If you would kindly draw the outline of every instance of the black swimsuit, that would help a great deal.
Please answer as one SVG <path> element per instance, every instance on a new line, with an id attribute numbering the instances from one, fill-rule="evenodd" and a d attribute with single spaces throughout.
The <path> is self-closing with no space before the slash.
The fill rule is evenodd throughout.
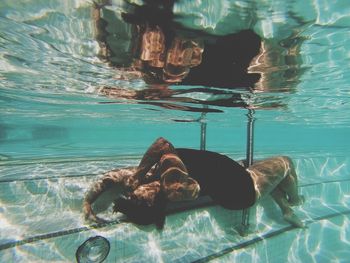
<path id="1" fill-rule="evenodd" d="M 200 150 L 177 148 L 176 150 L 178 155 L 185 165 L 188 170 L 190 176 L 196 180 L 200 185 L 202 195 L 208 195 L 216 202 L 220 205 L 226 208 L 235 210 L 242 209 L 252 206 L 255 202 L 255 190 L 253 181 L 246 169 L 228 157 L 224 155 L 214 152 Z"/>

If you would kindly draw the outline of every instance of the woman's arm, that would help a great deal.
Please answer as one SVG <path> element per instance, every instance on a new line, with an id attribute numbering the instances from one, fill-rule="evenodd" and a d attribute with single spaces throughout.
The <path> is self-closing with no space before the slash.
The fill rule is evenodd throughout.
<path id="1" fill-rule="evenodd" d="M 104 220 L 97 217 L 92 208 L 92 204 L 103 194 L 107 192 L 110 189 L 114 187 L 113 196 L 119 196 L 127 193 L 132 191 L 132 186 L 134 182 L 133 175 L 136 170 L 135 166 L 130 168 L 113 170 L 105 173 L 103 177 L 92 185 L 85 195 L 83 202 L 83 210 L 84 216 L 86 220 L 91 220 L 95 222 L 104 222 Z"/>
<path id="2" fill-rule="evenodd" d="M 155 164 L 159 162 L 161 158 L 164 154 L 172 153 L 176 153 L 174 146 L 168 141 L 164 138 L 160 137 L 150 146 L 144 155 L 137 169 L 135 174 L 135 178 L 138 182 L 140 185 L 145 180 L 145 176 Z"/>

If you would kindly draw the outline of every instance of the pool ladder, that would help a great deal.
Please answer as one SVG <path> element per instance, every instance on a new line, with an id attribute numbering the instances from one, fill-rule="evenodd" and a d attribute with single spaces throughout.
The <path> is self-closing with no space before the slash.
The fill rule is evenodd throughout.
<path id="1" fill-rule="evenodd" d="M 252 109 L 248 109 L 248 113 L 246 114 L 247 118 L 247 139 L 246 154 L 246 158 L 245 167 L 247 168 L 253 164 L 254 137 L 254 124 L 255 120 L 254 115 L 255 111 Z M 241 225 L 239 231 L 242 236 L 246 236 L 248 234 L 250 223 L 249 225 L 250 219 L 250 209 L 248 208 L 242 210 L 242 214 Z M 206 148 L 206 132 L 207 124 L 205 120 L 206 114 L 207 113 L 203 112 L 199 120 L 201 126 L 200 135 L 200 150 L 205 150 Z"/>

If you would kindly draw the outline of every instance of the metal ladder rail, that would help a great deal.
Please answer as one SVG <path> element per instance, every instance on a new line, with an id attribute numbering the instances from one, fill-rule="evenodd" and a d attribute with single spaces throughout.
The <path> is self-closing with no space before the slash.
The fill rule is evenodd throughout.
<path id="1" fill-rule="evenodd" d="M 254 137 L 254 122 L 255 120 L 254 115 L 255 111 L 253 109 L 249 109 L 247 115 L 247 139 L 246 156 L 246 160 L 245 167 L 247 168 L 253 164 Z M 250 209 L 248 208 L 242 210 L 242 214 L 241 227 L 240 231 L 242 236 L 248 235 L 247 234 L 249 229 L 250 221 Z M 201 123 L 200 138 L 200 149 L 205 151 L 206 147 L 206 132 L 207 124 L 205 120 L 206 113 L 202 113 L 201 117 L 199 119 L 200 125 Z"/>
<path id="2" fill-rule="evenodd" d="M 247 168 L 253 164 L 253 160 L 254 140 L 254 120 L 255 122 L 254 113 L 255 113 L 253 109 L 249 109 L 247 115 L 247 120 L 248 118 L 247 125 L 247 142 L 246 155 L 246 159 L 245 168 Z M 242 237 L 243 236 L 247 235 L 249 229 L 250 215 L 250 209 L 248 208 L 242 210 L 241 233 Z"/>
<path id="3" fill-rule="evenodd" d="M 206 114 L 204 111 L 201 115 L 200 119 L 199 117 L 200 127 L 200 150 L 206 150 L 206 138 L 207 124 L 205 120 Z"/>

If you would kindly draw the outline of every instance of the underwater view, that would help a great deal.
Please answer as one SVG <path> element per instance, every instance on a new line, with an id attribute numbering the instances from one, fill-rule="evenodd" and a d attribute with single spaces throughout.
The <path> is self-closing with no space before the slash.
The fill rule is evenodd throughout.
<path id="1" fill-rule="evenodd" d="M 318 262 L 348 262 L 350 257 L 350 29 L 350 2 L 343 0 L 284 1 L 280 0 L 199 0 L 195 1 L 175 0 L 0 0 L 0 262 Z M 171 153 L 165 152 L 148 167 L 155 179 L 145 176 L 157 190 L 153 201 L 162 194 L 166 196 L 161 219 L 150 210 L 123 211 L 121 205 L 129 197 L 120 188 L 119 175 L 126 178 L 133 173 L 117 174 L 124 168 L 136 167 L 150 156 L 144 153 L 159 138 L 166 138 Z M 245 206 L 240 203 L 248 192 L 225 177 L 225 169 L 220 166 L 211 169 L 209 160 L 195 163 L 204 175 L 211 174 L 207 188 L 198 177 L 190 179 L 192 168 L 180 154 L 183 148 L 214 152 L 236 161 L 236 170 L 251 175 L 257 201 Z M 290 175 L 297 181 L 295 192 L 304 200 L 291 208 L 293 199 L 287 190 L 281 194 L 288 207 L 279 204 L 274 194 L 279 185 L 265 196 L 260 191 L 254 168 L 265 159 L 283 155 L 283 179 Z M 167 154 L 180 160 L 182 170 L 166 177 L 160 172 L 163 158 Z M 167 193 L 174 190 L 172 183 L 181 181 L 181 198 Z M 227 201 L 233 192 L 238 192 L 238 208 L 233 208 Z M 122 180 L 134 192 L 134 181 Z M 291 210 L 293 218 L 286 216 Z M 147 192 L 147 199 L 154 192 Z"/>

